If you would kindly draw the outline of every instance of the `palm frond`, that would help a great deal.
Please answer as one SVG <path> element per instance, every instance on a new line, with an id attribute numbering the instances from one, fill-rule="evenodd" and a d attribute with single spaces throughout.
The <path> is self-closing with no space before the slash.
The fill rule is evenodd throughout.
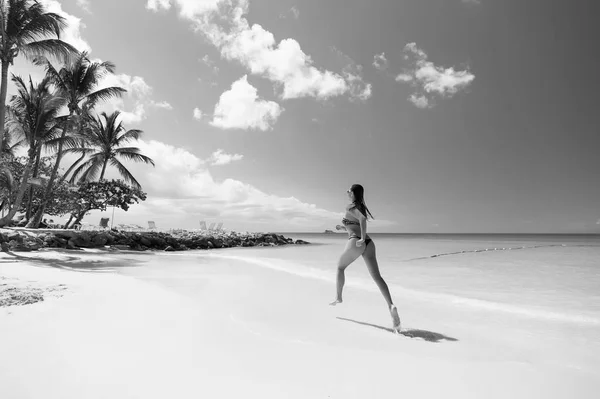
<path id="1" fill-rule="evenodd" d="M 89 78 L 93 80 L 89 83 L 96 83 L 99 79 L 104 77 L 107 74 L 113 74 L 116 68 L 115 64 L 110 61 L 106 61 L 102 62 L 90 62 L 87 69 Z"/>
<path id="2" fill-rule="evenodd" d="M 137 141 L 143 133 L 143 131 L 138 129 L 131 129 L 127 131 L 117 139 L 117 144 L 120 145 L 125 144 L 132 140 L 133 140 Z"/>
<path id="3" fill-rule="evenodd" d="M 91 154 L 95 152 L 95 150 L 91 148 L 83 148 L 78 146 L 76 147 L 68 148 L 64 150 L 63 154 L 72 154 L 87 155 Z"/>
<path id="4" fill-rule="evenodd" d="M 29 60 L 33 61 L 43 55 L 52 57 L 60 61 L 67 61 L 75 55 L 78 54 L 78 50 L 71 45 L 59 39 L 46 39 L 24 44 L 21 48 L 22 54 Z"/>
<path id="5" fill-rule="evenodd" d="M 91 157 L 91 158 L 82 163 L 74 170 L 72 175 L 69 181 L 73 183 L 95 180 L 99 173 L 102 164 L 97 157 Z"/>
<path id="6" fill-rule="evenodd" d="M 120 87 L 107 87 L 109 88 L 104 88 L 91 93 L 86 96 L 88 101 L 95 106 L 99 101 L 106 101 L 115 97 L 119 97 L 128 90 Z"/>
<path id="7" fill-rule="evenodd" d="M 45 37 L 54 33 L 59 38 L 61 30 L 67 27 L 67 22 L 65 18 L 57 14 L 46 12 L 33 15 L 20 31 L 20 37 L 24 40 L 37 40 Z M 36 7 L 31 7 L 28 11 L 32 14 Z"/>
<path id="8" fill-rule="evenodd" d="M 132 185 L 137 188 L 140 189 L 142 188 L 140 184 L 134 177 L 126 167 L 119 162 L 115 157 L 110 160 L 110 164 L 115 167 L 116 167 L 119 172 L 120 175 L 123 176 L 124 180 Z"/>
<path id="9" fill-rule="evenodd" d="M 119 148 L 115 150 L 116 155 L 125 159 L 136 162 L 141 162 L 155 166 L 154 161 L 149 157 L 145 155 L 139 153 L 139 148 L 131 147 L 124 148 Z"/>

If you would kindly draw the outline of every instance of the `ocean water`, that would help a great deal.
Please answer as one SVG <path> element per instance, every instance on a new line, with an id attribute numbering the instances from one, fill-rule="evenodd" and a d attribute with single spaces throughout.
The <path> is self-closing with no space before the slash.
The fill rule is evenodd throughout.
<path id="1" fill-rule="evenodd" d="M 513 359 L 559 364 L 588 373 L 600 374 L 600 236 L 577 235 L 430 235 L 370 234 L 376 245 L 379 268 L 403 317 L 403 326 L 419 328 L 431 326 L 441 332 L 449 332 L 461 341 L 474 341 L 486 348 L 494 348 L 499 353 L 513 353 Z M 319 289 L 330 290 L 334 300 L 336 263 L 347 242 L 347 234 L 308 234 L 282 233 L 290 238 L 307 240 L 312 244 L 261 248 L 242 248 L 162 254 L 136 267 L 119 269 L 122 273 L 153 281 L 189 294 L 198 290 L 207 274 L 219 274 L 220 268 L 240 267 L 266 269 L 293 276 L 323 282 Z M 345 302 L 350 303 L 360 293 L 373 299 L 374 306 L 383 307 L 383 301 L 360 257 L 347 269 Z"/>
<path id="2" fill-rule="evenodd" d="M 409 297 L 437 300 L 452 300 L 465 306 L 525 316 L 538 319 L 580 323 L 584 325 L 600 326 L 600 236 L 518 235 L 420 235 L 370 234 L 376 244 L 378 261 L 381 273 L 388 282 L 397 288 L 397 293 Z M 252 257 L 254 263 L 307 277 L 329 280 L 347 241 L 346 234 L 287 234 L 290 238 L 307 240 L 313 245 L 229 250 L 224 258 L 243 260 Z M 355 275 L 354 285 L 373 286 L 363 261 L 360 257 L 348 268 L 348 275 Z M 217 250 L 209 254 L 221 257 Z"/>

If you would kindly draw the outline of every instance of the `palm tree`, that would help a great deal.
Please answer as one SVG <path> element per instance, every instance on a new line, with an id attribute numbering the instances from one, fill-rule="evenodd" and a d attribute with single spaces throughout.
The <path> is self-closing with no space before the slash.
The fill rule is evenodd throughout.
<path id="1" fill-rule="evenodd" d="M 0 99 L 0 148 L 3 148 L 4 134 L 4 123 L 6 115 L 5 107 L 7 94 L 9 65 L 13 64 L 14 60 L 20 53 L 32 60 L 39 56 L 45 55 L 65 59 L 78 52 L 75 48 L 60 40 L 60 32 L 67 25 L 64 18 L 54 13 L 48 13 L 41 3 L 31 0 L 0 0 L 0 50 L 1 72 Z M 49 39 L 49 35 L 56 35 L 57 39 Z"/>
<path id="2" fill-rule="evenodd" d="M 9 168 L 4 167 L 0 167 L 0 211 L 3 215 L 5 211 L 9 209 L 10 205 L 10 199 L 12 198 L 15 187 L 15 183 L 13 175 Z M 5 158 L 2 159 L 13 158 L 13 154 L 10 148 L 6 148 L 9 143 L 10 137 L 6 137 L 4 141 L 5 148 L 1 150 L 1 156 Z"/>
<path id="3" fill-rule="evenodd" d="M 127 183 L 141 189 L 141 185 L 126 167 L 120 161 L 127 160 L 155 165 L 152 159 L 140 153 L 140 149 L 136 147 L 124 146 L 133 141 L 138 140 L 143 132 L 136 129 L 126 130 L 122 123 L 118 119 L 121 112 L 117 110 L 109 115 L 102 111 L 101 117 L 95 118 L 87 136 L 87 146 L 68 150 L 70 152 L 88 155 L 89 159 L 76 168 L 71 178 L 71 183 L 77 181 L 91 181 L 96 179 L 103 180 L 108 165 L 114 166 Z"/>
<path id="4" fill-rule="evenodd" d="M 84 148 L 87 144 L 87 139 L 90 135 L 91 128 L 94 118 L 92 115 L 93 105 L 86 101 L 87 102 L 82 103 L 80 113 L 76 116 L 76 121 L 74 121 L 74 129 L 75 131 L 72 136 L 72 140 L 65 143 L 68 148 L 65 152 L 65 154 L 79 152 L 72 149 L 77 148 Z M 61 177 L 59 183 L 67 179 L 73 170 L 82 163 L 86 156 L 86 152 L 81 152 L 80 156 L 67 170 Z"/>
<path id="5" fill-rule="evenodd" d="M 10 169 L 2 165 L 0 168 L 0 212 L 4 213 L 4 211 L 9 209 L 10 205 L 10 199 L 12 198 L 15 187 L 15 182 L 14 177 Z M 19 143 L 11 143 L 14 141 L 9 131 L 5 130 L 3 143 L 0 149 L 0 159 L 5 160 L 15 158 L 15 150 Z"/>
<path id="6" fill-rule="evenodd" d="M 41 161 L 41 156 L 42 150 L 49 151 L 55 153 L 59 143 L 61 140 L 62 131 L 66 126 L 68 120 L 68 116 L 55 117 L 56 125 L 51 134 L 46 134 L 37 149 L 37 152 L 32 172 L 32 178 L 38 178 Z M 34 190 L 33 186 L 30 186 L 28 198 L 28 204 L 26 208 L 26 220 L 29 220 L 31 216 L 31 211 L 34 195 Z M 65 140 L 69 141 L 69 136 Z"/>
<path id="7" fill-rule="evenodd" d="M 98 89 L 98 84 L 105 75 L 114 73 L 115 65 L 110 62 L 90 61 L 87 57 L 87 53 L 83 52 L 75 59 L 70 61 L 58 71 L 53 66 L 48 60 L 45 61 L 46 67 L 46 72 L 59 95 L 66 98 L 69 111 L 69 120 L 62 133 L 57 150 L 57 158 L 44 193 L 42 202 L 36 213 L 28 223 L 27 227 L 37 227 L 42 219 L 45 209 L 48 203 L 61 160 L 64 154 L 63 149 L 66 135 L 77 122 L 73 116 L 79 117 L 81 113 L 81 104 L 86 103 L 93 108 L 99 101 L 103 101 L 122 94 L 127 91 L 120 87 L 110 87 Z"/>
<path id="8" fill-rule="evenodd" d="M 25 192 L 33 165 L 40 153 L 44 143 L 60 134 L 62 124 L 57 117 L 66 100 L 50 91 L 50 80 L 47 76 L 39 84 L 34 85 L 30 77 L 28 86 L 20 77 L 12 75 L 12 80 L 17 87 L 18 94 L 12 97 L 7 127 L 12 136 L 21 138 L 17 145 L 26 145 L 28 149 L 28 159 L 16 191 L 16 196 L 7 215 L 0 220 L 0 226 L 6 225 L 12 219 L 19 208 Z"/>

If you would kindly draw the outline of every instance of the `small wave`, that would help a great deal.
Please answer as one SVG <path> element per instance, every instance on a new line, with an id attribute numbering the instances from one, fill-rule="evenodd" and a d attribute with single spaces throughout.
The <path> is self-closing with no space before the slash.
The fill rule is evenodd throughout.
<path id="1" fill-rule="evenodd" d="M 473 298 L 463 297 L 457 295 L 447 294 L 442 294 L 426 293 L 425 295 L 447 303 L 451 303 L 458 306 L 466 306 L 477 309 L 487 310 L 506 313 L 518 316 L 541 320 L 600 326 L 600 319 L 590 316 L 569 314 L 538 309 L 525 308 L 525 307 Z M 423 292 L 413 291 L 414 293 L 423 295 Z M 404 291 L 410 291 L 405 288 Z"/>
<path id="2" fill-rule="evenodd" d="M 547 245 L 526 246 L 514 247 L 500 247 L 488 248 L 473 250 L 466 250 L 454 252 L 436 254 L 428 256 L 409 259 L 404 262 L 409 261 L 429 259 L 439 257 L 446 256 L 463 254 L 468 253 L 474 253 L 494 251 L 514 250 L 531 249 L 549 247 L 565 247 L 565 244 L 549 244 Z"/>
<path id="3" fill-rule="evenodd" d="M 206 254 L 205 256 L 214 258 L 234 260 L 252 264 L 270 269 L 275 270 L 302 277 L 315 279 L 325 281 L 333 281 L 334 277 L 331 273 L 327 273 L 321 270 L 299 265 L 295 263 L 280 259 L 249 257 L 232 255 L 210 254 Z"/>
<path id="4" fill-rule="evenodd" d="M 393 292 L 402 295 L 407 298 L 413 298 L 432 301 L 438 303 L 469 307 L 476 310 L 485 310 L 506 313 L 518 316 L 541 320 L 600 326 L 600 319 L 590 316 L 569 314 L 538 309 L 527 308 L 519 306 L 450 294 L 429 292 L 410 289 L 397 285 L 389 285 Z M 234 260 L 302 277 L 333 283 L 335 282 L 335 274 L 306 266 L 281 259 L 249 257 L 219 254 L 206 254 L 205 256 L 214 258 Z M 354 287 L 365 291 L 380 292 L 373 282 L 357 279 L 346 282 L 346 286 Z"/>

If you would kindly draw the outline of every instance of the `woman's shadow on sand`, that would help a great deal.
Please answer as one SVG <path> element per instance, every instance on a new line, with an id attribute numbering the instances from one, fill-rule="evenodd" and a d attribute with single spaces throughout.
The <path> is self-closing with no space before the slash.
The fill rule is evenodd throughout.
<path id="1" fill-rule="evenodd" d="M 443 334 L 425 330 L 415 329 L 409 329 L 399 332 L 403 335 L 412 338 L 420 338 L 426 341 L 431 342 L 438 342 L 442 340 L 451 341 L 458 341 L 458 339 L 451 337 L 443 335 Z M 338 319 L 366 326 L 374 327 L 375 328 L 394 333 L 394 330 L 391 328 L 369 323 L 346 318 L 340 317 L 336 317 Z"/>

